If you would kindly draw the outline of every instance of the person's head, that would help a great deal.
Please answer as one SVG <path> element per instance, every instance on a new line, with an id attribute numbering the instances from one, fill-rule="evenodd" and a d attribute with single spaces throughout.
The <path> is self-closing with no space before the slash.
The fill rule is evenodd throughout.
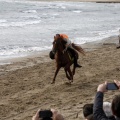
<path id="1" fill-rule="evenodd" d="M 109 102 L 103 102 L 103 109 L 107 117 L 109 117 L 113 116 L 111 108 L 111 103 Z"/>
<path id="2" fill-rule="evenodd" d="M 112 107 L 111 105 L 113 115 L 119 118 L 120 118 L 120 95 L 117 95 L 113 98 L 112 103 Z M 107 91 L 106 87 L 107 89 L 107 82 L 104 83 L 99 85 L 97 89 L 98 92 L 102 92 L 103 93 Z M 114 82 L 118 87 L 120 91 L 120 82 L 116 80 L 114 80 Z"/>
<path id="3" fill-rule="evenodd" d="M 92 103 L 90 104 L 85 104 L 83 107 L 83 113 L 84 117 L 88 120 L 92 120 L 93 118 L 93 104 Z"/>
<path id="4" fill-rule="evenodd" d="M 112 111 L 113 113 L 116 117 L 120 118 L 120 95 L 116 95 L 113 99 L 112 104 Z"/>

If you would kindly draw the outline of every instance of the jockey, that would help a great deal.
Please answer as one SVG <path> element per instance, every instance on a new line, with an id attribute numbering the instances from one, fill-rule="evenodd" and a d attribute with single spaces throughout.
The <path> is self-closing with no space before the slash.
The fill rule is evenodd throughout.
<path id="1" fill-rule="evenodd" d="M 66 49 L 65 47 L 64 53 L 66 51 L 68 47 L 71 47 L 72 48 L 71 42 L 66 34 L 56 34 L 55 39 L 60 38 L 58 37 L 62 38 L 62 39 L 65 43 Z"/>
<path id="2" fill-rule="evenodd" d="M 71 41 L 70 41 L 68 36 L 65 34 L 56 34 L 55 38 L 57 41 L 58 38 L 62 38 L 62 39 L 65 43 L 65 47 L 67 47 L 63 50 L 63 54 L 68 48 L 69 52 L 70 50 L 74 58 L 74 63 L 75 67 L 83 67 L 77 63 L 77 58 L 75 50 L 72 46 Z"/>

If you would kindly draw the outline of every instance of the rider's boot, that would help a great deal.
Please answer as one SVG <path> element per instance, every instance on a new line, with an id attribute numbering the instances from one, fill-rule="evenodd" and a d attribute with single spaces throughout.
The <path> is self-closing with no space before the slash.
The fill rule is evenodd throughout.
<path id="1" fill-rule="evenodd" d="M 81 68 L 82 66 L 77 63 L 77 58 L 78 57 L 74 56 L 74 63 L 75 67 L 77 67 Z"/>

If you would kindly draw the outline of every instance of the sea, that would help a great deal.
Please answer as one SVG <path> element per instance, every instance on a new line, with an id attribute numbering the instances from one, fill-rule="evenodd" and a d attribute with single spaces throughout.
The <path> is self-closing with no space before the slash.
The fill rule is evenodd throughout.
<path id="1" fill-rule="evenodd" d="M 119 34 L 120 24 L 120 3 L 103 3 L 81 2 L 64 2 L 66 1 L 59 2 L 61 1 L 51 2 L 30 1 L 22 0 L 0 0 L 0 60 L 4 60 L 12 58 L 17 58 L 27 56 L 31 54 L 35 54 L 41 52 L 52 49 L 52 45 L 53 39 L 55 34 L 63 33 L 68 35 L 70 40 L 75 43 L 78 44 L 82 44 L 95 41 L 100 41 L 105 38 Z"/>

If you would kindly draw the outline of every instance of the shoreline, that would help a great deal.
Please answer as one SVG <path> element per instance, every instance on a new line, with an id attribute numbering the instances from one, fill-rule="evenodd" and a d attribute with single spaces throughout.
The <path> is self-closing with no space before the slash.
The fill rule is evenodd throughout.
<path id="1" fill-rule="evenodd" d="M 95 50 L 101 47 L 106 44 L 107 45 L 117 45 L 118 43 L 118 37 L 116 36 L 111 36 L 109 37 L 108 37 L 98 41 L 89 42 L 82 45 L 81 46 L 85 49 L 89 51 L 91 50 Z"/>
<path id="2" fill-rule="evenodd" d="M 12 64 L 16 62 L 28 61 L 28 59 L 32 59 L 41 57 L 42 58 L 44 59 L 44 57 L 49 55 L 49 51 L 51 50 L 43 50 L 45 51 L 35 52 L 22 57 L 9 58 L 9 59 L 0 60 L 0 65 L 3 65 Z M 118 44 L 118 40 L 117 36 L 112 36 L 105 38 L 101 40 L 89 42 L 82 44 L 79 45 L 84 49 L 86 50 L 84 51 L 89 51 L 98 49 L 99 48 L 104 44 L 108 44 L 106 43 L 111 44 L 116 44 L 117 45 Z M 39 62 L 40 64 L 40 61 Z"/>

